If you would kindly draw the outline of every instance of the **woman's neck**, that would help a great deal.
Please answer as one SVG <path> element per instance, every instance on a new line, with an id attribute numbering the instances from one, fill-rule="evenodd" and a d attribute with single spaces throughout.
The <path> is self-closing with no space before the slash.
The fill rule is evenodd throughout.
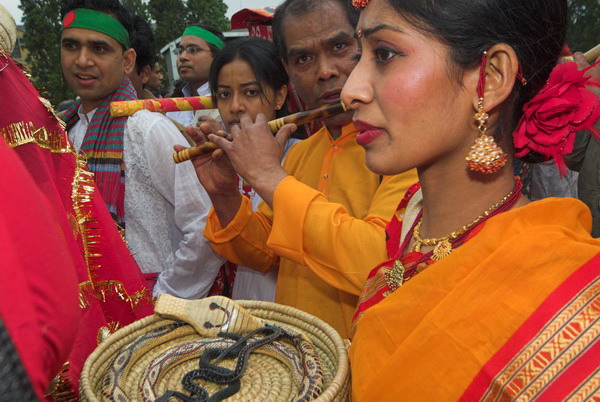
<path id="1" fill-rule="evenodd" d="M 465 164 L 463 169 L 449 168 L 442 169 L 438 166 L 418 170 L 423 195 L 423 218 L 420 230 L 422 238 L 438 238 L 443 237 L 472 222 L 510 193 L 515 187 L 514 175 L 512 169 L 512 159 L 508 159 L 505 166 L 497 173 L 490 175 L 485 175 L 469 171 Z M 526 198 L 522 197 L 514 207 L 518 207 L 527 204 Z M 451 175 L 447 172 L 456 172 Z"/>

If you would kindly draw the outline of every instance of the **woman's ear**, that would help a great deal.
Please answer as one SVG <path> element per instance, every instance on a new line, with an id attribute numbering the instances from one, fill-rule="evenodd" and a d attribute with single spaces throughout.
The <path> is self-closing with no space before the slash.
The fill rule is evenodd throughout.
<path id="1" fill-rule="evenodd" d="M 275 96 L 275 105 L 277 110 L 281 109 L 285 102 L 287 97 L 288 91 L 287 85 L 282 85 L 281 88 L 276 91 Z"/>
<path id="2" fill-rule="evenodd" d="M 511 94 L 516 83 L 517 77 L 519 70 L 519 63 L 516 54 L 511 46 L 502 43 L 492 46 L 487 52 L 487 57 L 485 69 L 484 108 L 488 112 L 506 100 Z M 477 109 L 478 99 L 474 99 L 474 109 Z"/>

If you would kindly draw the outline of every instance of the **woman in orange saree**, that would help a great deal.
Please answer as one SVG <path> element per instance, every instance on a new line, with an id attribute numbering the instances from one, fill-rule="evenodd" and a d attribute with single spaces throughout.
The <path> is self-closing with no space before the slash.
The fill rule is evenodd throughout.
<path id="1" fill-rule="evenodd" d="M 357 33 L 361 46 L 360 61 L 343 89 L 342 100 L 355 109 L 355 126 L 361 131 L 356 140 L 366 149 L 367 167 L 379 174 L 392 175 L 417 167 L 420 181 L 408 191 L 387 229 L 388 259 L 369 274 L 355 317 L 355 333 L 350 353 L 352 373 L 352 396 L 354 400 L 488 400 L 585 398 L 598 391 L 600 346 L 600 242 L 590 236 L 591 212 L 575 199 L 548 199 L 531 203 L 520 194 L 521 182 L 512 173 L 513 157 L 553 158 L 561 168 L 563 155 L 571 150 L 576 130 L 589 129 L 600 115 L 599 99 L 587 89 L 590 77 L 571 62 L 555 66 L 565 40 L 567 0 L 490 0 L 486 1 L 353 0 L 362 10 Z"/>

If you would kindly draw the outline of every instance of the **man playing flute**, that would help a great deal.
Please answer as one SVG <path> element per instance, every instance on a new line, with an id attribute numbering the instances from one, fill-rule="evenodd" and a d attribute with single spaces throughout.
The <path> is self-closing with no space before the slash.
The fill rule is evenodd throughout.
<path id="1" fill-rule="evenodd" d="M 232 128 L 233 142 L 212 134 L 208 136 L 228 154 L 224 159 L 221 151 L 194 159 L 196 171 L 215 206 L 209 215 L 205 235 L 218 253 L 230 261 L 264 272 L 279 264 L 276 302 L 296 307 L 325 320 L 345 337 L 349 337 L 351 319 L 360 293 L 369 272 L 378 261 L 386 256 L 384 229 L 402 195 L 417 179 L 414 171 L 391 177 L 382 177 L 371 172 L 366 168 L 364 150 L 356 142 L 357 131 L 351 122 L 352 112 L 347 112 L 324 120 L 324 128 L 292 147 L 281 167 L 282 144 L 291 130 L 283 128 L 275 139 L 259 114 L 255 125 L 248 116 L 242 117 L 241 126 Z M 278 7 L 273 23 L 274 40 L 278 47 L 291 81 L 303 101 L 312 108 L 339 101 L 341 90 L 356 62 L 357 46 L 354 31 L 358 16 L 350 3 L 342 0 L 326 1 L 288 0 Z M 264 200 L 257 212 L 252 212 L 250 202 L 237 191 L 234 168 Z M 339 275 L 328 275 L 329 272 L 343 273 L 341 281 Z M 208 125 L 202 124 L 201 129 L 208 133 Z"/>
<path id="2" fill-rule="evenodd" d="M 63 26 L 61 33 L 61 60 L 63 72 L 69 86 L 80 97 L 64 116 L 69 136 L 76 150 L 85 155 L 105 203 L 116 222 L 126 229 L 126 237 L 133 255 L 150 284 L 157 280 L 152 294 L 169 293 L 179 297 L 194 298 L 206 296 L 223 261 L 211 248 L 202 235 L 210 203 L 208 196 L 197 180 L 191 163 L 172 164 L 171 152 L 173 145 L 182 143 L 185 139 L 169 119 L 157 113 L 140 111 L 129 117 L 111 117 L 108 107 L 112 101 L 137 99 L 130 80 L 124 77 L 135 67 L 136 53 L 130 46 L 130 38 L 133 32 L 132 15 L 118 2 L 107 0 L 73 0 L 63 2 L 62 12 Z"/>

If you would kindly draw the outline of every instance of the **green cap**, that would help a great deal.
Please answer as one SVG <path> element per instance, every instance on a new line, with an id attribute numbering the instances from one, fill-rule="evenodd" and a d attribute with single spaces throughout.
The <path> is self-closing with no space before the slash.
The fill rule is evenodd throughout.
<path id="1" fill-rule="evenodd" d="M 128 32 L 120 22 L 114 18 L 104 13 L 89 9 L 80 8 L 73 10 L 66 14 L 63 20 L 61 32 L 66 29 L 71 28 L 80 28 L 92 30 L 105 34 L 111 37 L 121 44 L 126 49 L 130 49 L 130 41 Z"/>
<path id="2" fill-rule="evenodd" d="M 197 26 L 189 26 L 185 28 L 182 36 L 195 36 L 200 38 L 212 44 L 218 48 L 222 50 L 224 43 L 221 39 L 211 32 L 207 30 Z"/>

